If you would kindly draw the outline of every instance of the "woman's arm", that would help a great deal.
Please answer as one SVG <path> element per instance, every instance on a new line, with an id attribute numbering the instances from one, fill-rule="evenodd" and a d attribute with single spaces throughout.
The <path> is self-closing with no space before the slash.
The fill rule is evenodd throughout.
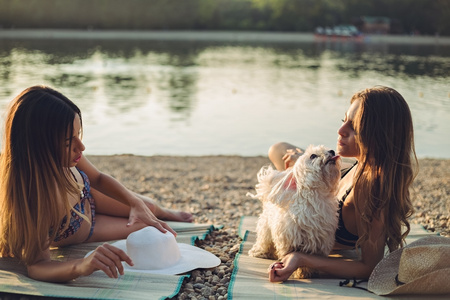
<path id="1" fill-rule="evenodd" d="M 268 270 L 269 274 L 269 280 L 272 282 L 279 282 L 287 280 L 296 269 L 300 267 L 309 267 L 326 273 L 334 277 L 345 278 L 349 278 L 368 279 L 376 264 L 384 257 L 385 238 L 383 234 L 382 235 L 384 223 L 378 220 L 374 220 L 369 235 L 369 240 L 361 246 L 361 260 L 357 261 L 339 258 L 334 258 L 311 255 L 298 252 L 294 252 L 290 253 L 283 258 L 280 263 L 276 263 Z"/>
<path id="2" fill-rule="evenodd" d="M 105 243 L 97 248 L 92 254 L 85 258 L 71 260 L 64 262 L 52 261 L 50 258 L 50 250 L 48 249 L 41 253 L 41 254 L 36 262 L 27 266 L 28 274 L 29 277 L 36 280 L 51 282 L 66 282 L 81 276 L 86 276 L 91 274 L 97 270 L 101 270 L 111 278 L 118 278 L 118 274 L 123 275 L 124 273 L 121 261 L 124 261 L 130 265 L 133 265 L 130 257 L 122 250 Z"/>
<path id="3" fill-rule="evenodd" d="M 79 162 L 78 161 L 77 167 L 84 172 L 85 172 L 89 179 L 92 187 L 93 187 L 104 194 L 118 201 L 130 206 L 130 212 L 128 225 L 130 226 L 137 222 L 142 222 L 150 226 L 153 226 L 163 232 L 170 231 L 176 236 L 176 232 L 172 229 L 165 222 L 160 220 L 155 216 L 147 205 L 134 193 L 129 190 L 117 180 L 110 176 L 101 172 L 83 156 Z"/>

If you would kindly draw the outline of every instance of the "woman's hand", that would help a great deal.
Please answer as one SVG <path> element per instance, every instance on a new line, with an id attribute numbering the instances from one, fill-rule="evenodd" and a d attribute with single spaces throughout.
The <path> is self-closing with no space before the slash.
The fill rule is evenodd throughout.
<path id="1" fill-rule="evenodd" d="M 299 252 L 293 252 L 288 254 L 280 261 L 274 262 L 276 263 L 271 264 L 268 270 L 269 276 L 269 282 L 282 282 L 287 280 L 292 274 L 296 270 L 303 265 L 304 254 Z"/>
<path id="2" fill-rule="evenodd" d="M 283 160 L 285 165 L 285 169 L 287 169 L 292 166 L 294 165 L 297 160 L 303 153 L 303 152 L 301 149 L 297 148 L 295 149 L 290 149 L 286 150 L 286 154 L 282 157 L 282 161 Z"/>
<path id="3" fill-rule="evenodd" d="M 82 260 L 78 267 L 80 276 L 86 276 L 92 274 L 94 271 L 99 270 L 103 271 L 108 277 L 113 278 L 118 278 L 118 275 L 124 275 L 124 269 L 122 263 L 124 261 L 131 266 L 133 265 L 131 258 L 122 250 L 111 245 L 106 243 L 96 248 L 92 254 Z"/>
<path id="4" fill-rule="evenodd" d="M 130 206 L 130 211 L 129 218 L 127 226 L 131 226 L 137 222 L 141 222 L 147 225 L 152 226 L 164 233 L 169 231 L 175 236 L 177 235 L 175 231 L 165 222 L 158 219 L 153 213 L 145 202 L 139 198 Z"/>

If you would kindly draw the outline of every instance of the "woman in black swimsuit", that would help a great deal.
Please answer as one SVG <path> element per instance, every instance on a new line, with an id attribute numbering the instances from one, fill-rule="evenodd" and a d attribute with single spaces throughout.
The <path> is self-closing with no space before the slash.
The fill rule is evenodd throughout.
<path id="1" fill-rule="evenodd" d="M 378 86 L 356 93 L 351 100 L 351 105 L 338 132 L 337 152 L 341 157 L 356 159 L 356 163 L 350 166 L 341 179 L 338 195 L 340 201 L 339 210 L 339 227 L 336 233 L 335 249 L 360 248 L 360 259 L 356 260 L 333 259 L 294 252 L 287 255 L 279 262 L 273 263 L 269 269 L 269 280 L 273 282 L 285 281 L 300 266 L 314 268 L 335 277 L 367 279 L 378 262 L 383 258 L 385 246 L 391 251 L 403 246 L 404 240 L 409 231 L 410 226 L 407 219 L 413 212 L 409 190 L 417 171 L 417 159 L 415 154 L 411 113 L 406 102 L 398 92 L 391 88 Z M 269 152 L 269 157 L 277 169 L 282 170 L 291 166 L 302 152 L 302 150 L 288 143 L 279 143 L 272 146 Z"/>

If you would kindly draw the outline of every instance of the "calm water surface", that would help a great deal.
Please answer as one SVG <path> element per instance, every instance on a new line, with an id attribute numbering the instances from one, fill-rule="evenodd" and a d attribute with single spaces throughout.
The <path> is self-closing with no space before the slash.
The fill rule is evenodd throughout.
<path id="1" fill-rule="evenodd" d="M 376 85 L 385 85 L 397 89 L 409 103 L 415 123 L 416 149 L 419 157 L 450 158 L 450 47 L 433 45 L 382 45 L 350 43 L 231 43 L 134 41 L 0 40 L 0 111 L 3 116 L 9 102 L 24 88 L 36 84 L 48 84 L 61 91 L 78 105 L 83 112 L 85 154 L 184 155 L 266 155 L 269 146 L 278 141 L 289 141 L 298 145 L 321 144 L 335 148 L 338 129 L 353 93 L 364 88 Z"/>

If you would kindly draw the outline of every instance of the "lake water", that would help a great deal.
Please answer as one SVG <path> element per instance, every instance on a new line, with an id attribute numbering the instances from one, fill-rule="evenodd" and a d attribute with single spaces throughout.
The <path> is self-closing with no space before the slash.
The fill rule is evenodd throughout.
<path id="1" fill-rule="evenodd" d="M 83 112 L 85 154 L 184 155 L 266 155 L 269 146 L 278 141 L 286 141 L 303 146 L 310 144 L 322 144 L 335 149 L 338 129 L 353 93 L 367 87 L 385 85 L 397 89 L 408 102 L 412 111 L 415 127 L 416 149 L 419 157 L 450 158 L 450 45 L 426 45 L 338 42 L 298 42 L 294 43 L 240 42 L 113 40 L 27 40 L 0 40 L 0 110 L 2 117 L 9 102 L 23 89 L 34 84 L 47 84 L 61 91 L 78 105 Z"/>

